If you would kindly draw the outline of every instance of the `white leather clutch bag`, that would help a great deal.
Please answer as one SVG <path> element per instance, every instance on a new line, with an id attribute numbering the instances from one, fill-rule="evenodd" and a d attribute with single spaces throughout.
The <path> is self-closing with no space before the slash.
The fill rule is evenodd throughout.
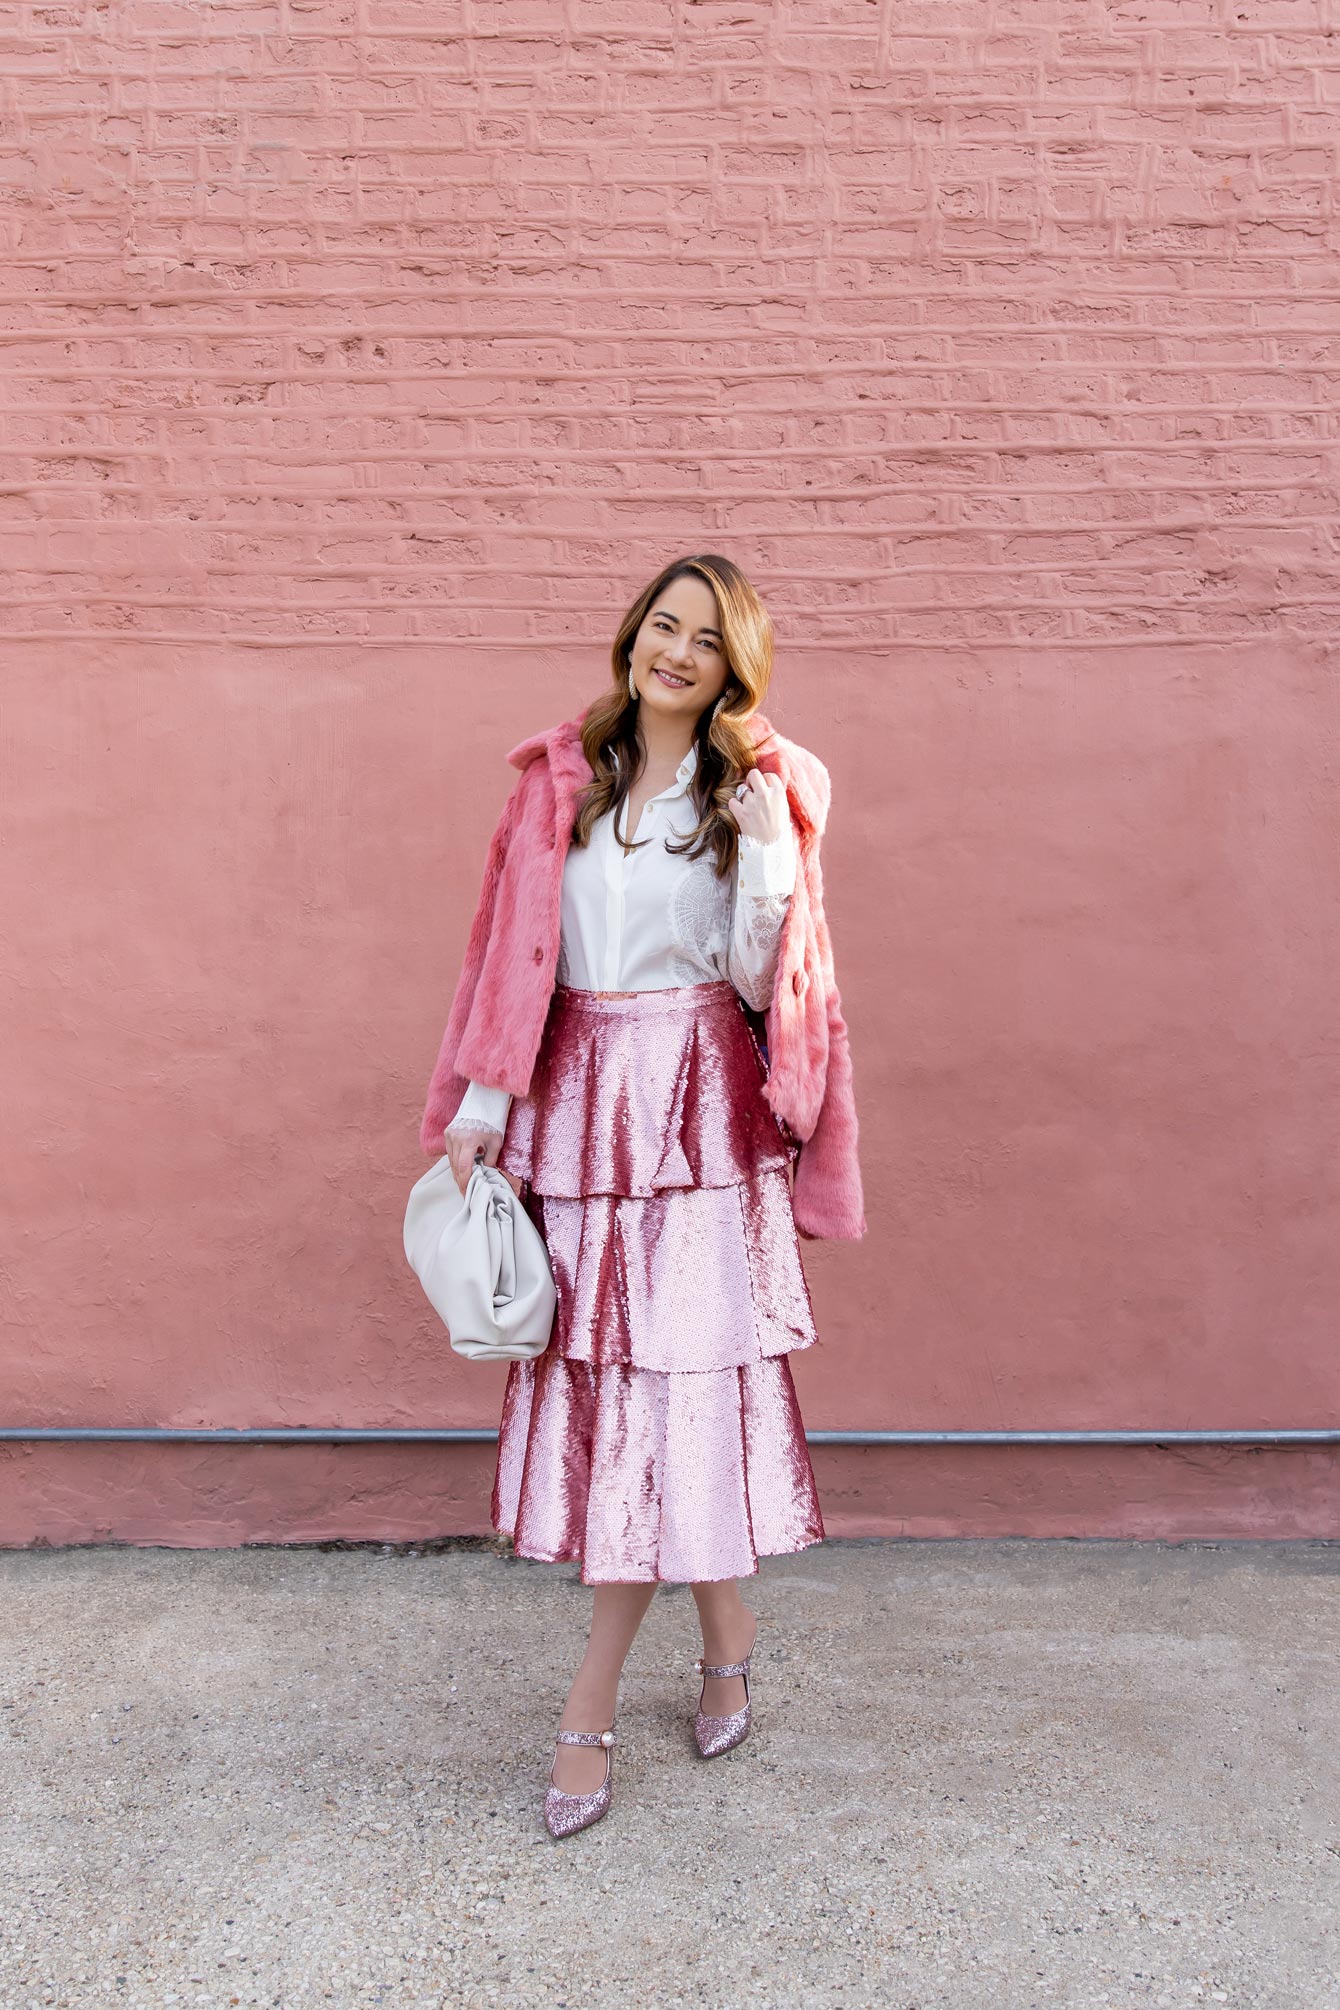
<path id="1" fill-rule="evenodd" d="M 458 1187 L 447 1155 L 441 1158 L 413 1185 L 407 1205 L 403 1235 L 406 1256 L 448 1332 L 452 1349 L 471 1360 L 532 1359 L 548 1346 L 556 1307 L 556 1292 L 544 1240 L 502 1172 L 485 1164 L 480 1146 L 463 1195 Z"/>

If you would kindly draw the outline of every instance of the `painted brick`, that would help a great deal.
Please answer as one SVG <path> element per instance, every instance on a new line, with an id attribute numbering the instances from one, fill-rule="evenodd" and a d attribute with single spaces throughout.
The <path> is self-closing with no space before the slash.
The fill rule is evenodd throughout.
<path id="1" fill-rule="evenodd" d="M 1278 340 L 1335 329 L 1337 288 L 1325 230 L 1336 169 L 1334 103 L 1340 62 L 1320 0 L 1222 12 L 1211 0 L 945 9 L 846 5 L 677 11 L 654 0 L 555 8 L 535 0 L 425 7 L 399 0 L 359 16 L 345 6 L 304 9 L 301 35 L 284 41 L 273 10 L 216 8 L 130 6 L 108 39 L 78 48 L 45 17 L 15 17 L 6 54 L 17 97 L 13 139 L 41 196 L 11 232 L 0 290 L 32 305 L 4 385 L 5 476 L 30 502 L 23 579 L 36 583 L 83 474 L 43 464 L 60 435 L 62 396 L 91 415 L 103 502 L 81 525 L 94 593 L 67 605 L 63 633 L 96 632 L 98 599 L 151 598 L 109 533 L 124 498 L 138 518 L 256 508 L 234 456 L 269 446 L 249 474 L 272 486 L 271 578 L 251 614 L 301 613 L 317 553 L 290 500 L 370 516 L 342 617 L 357 638 L 396 577 L 396 540 L 368 499 L 398 492 L 395 450 L 436 454 L 399 488 L 475 501 L 494 577 L 538 517 L 533 471 L 495 463 L 496 398 L 509 407 L 517 452 L 541 423 L 526 376 L 550 370 L 549 411 L 598 401 L 625 415 L 599 443 L 617 475 L 603 482 L 571 435 L 546 439 L 545 514 L 566 500 L 573 530 L 609 534 L 624 454 L 642 451 L 626 390 L 650 377 L 702 425 L 721 420 L 691 542 L 738 521 L 740 498 L 799 478 L 832 494 L 823 529 L 841 530 L 846 482 L 823 462 L 864 438 L 871 401 L 911 422 L 954 413 L 953 437 L 984 489 L 1025 480 L 1017 458 L 981 461 L 1027 431 L 1028 488 L 1067 484 L 1098 513 L 1108 479 L 1135 480 L 1213 528 L 1272 458 L 1277 489 L 1329 504 L 1328 457 L 1276 456 L 1276 443 L 1335 408 L 1335 379 L 1279 367 Z M 1092 363 L 1082 395 L 1110 447 L 1143 457 L 1106 468 L 1057 456 L 1071 427 L 1060 373 Z M 1113 380 L 1116 336 L 1176 328 L 1179 384 Z M 904 617 L 887 590 L 897 551 L 862 548 L 862 573 L 842 583 L 892 643 Z M 262 326 L 277 346 L 265 405 L 238 403 L 228 367 Z M 878 335 L 899 369 L 855 357 L 832 382 L 833 337 L 854 324 Z M 412 378 L 406 344 L 430 325 L 452 360 L 427 380 Z M 749 415 L 774 400 L 778 469 L 759 475 Z M 157 609 L 167 635 L 187 605 L 216 602 L 208 568 Z M 1194 467 L 1172 454 L 1166 426 L 1176 422 L 1214 442 Z M 132 381 L 138 385 L 134 459 L 109 454 Z M 1216 632 L 1174 593 L 1164 612 L 1168 635 Z M 1259 408 L 1259 459 L 1225 455 L 1249 408 Z M 759 334 L 779 312 L 795 323 L 785 358 Z M 350 340 L 380 344 L 374 377 L 349 365 Z M 1299 580 L 1273 603 L 1280 633 L 1293 623 Z M 182 380 L 192 385 L 189 448 L 173 406 Z M 995 373 L 966 403 L 956 379 L 969 367 Z M 928 383 L 908 343 L 934 349 L 939 374 Z M 896 489 L 896 462 L 859 477 Z M 1220 368 L 1211 381 L 1188 366 L 1211 352 Z M 585 329 L 611 338 L 598 357 L 581 340 Z M 242 610 L 217 598 L 225 634 Z M 770 584 L 784 625 L 788 586 Z M 631 546 L 630 573 L 655 556 Z"/>

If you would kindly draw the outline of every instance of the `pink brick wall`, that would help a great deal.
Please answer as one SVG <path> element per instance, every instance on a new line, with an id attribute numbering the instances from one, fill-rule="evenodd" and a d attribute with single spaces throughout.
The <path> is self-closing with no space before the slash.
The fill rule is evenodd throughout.
<path id="1" fill-rule="evenodd" d="M 836 792 L 827 874 L 863 1116 L 871 1237 L 807 1254 L 827 1345 L 796 1363 L 811 1426 L 1034 1427 L 1337 1424 L 1337 739 L 1340 21 L 1333 0 L 662 5 L 659 0 L 140 5 L 6 9 L 0 465 L 3 1083 L 2 1418 L 17 1423 L 494 1424 L 501 1377 L 454 1361 L 405 1271 L 397 1240 L 419 1113 L 513 740 L 572 711 L 603 682 L 612 626 L 633 590 L 672 553 L 722 549 L 756 577 L 780 630 L 772 716 L 829 761 Z M 0 1540 L 236 1541 L 482 1528 L 488 1462 L 469 1452 L 0 1447 Z M 875 1452 L 818 1458 L 835 1532 L 1338 1534 L 1334 1453 Z"/>

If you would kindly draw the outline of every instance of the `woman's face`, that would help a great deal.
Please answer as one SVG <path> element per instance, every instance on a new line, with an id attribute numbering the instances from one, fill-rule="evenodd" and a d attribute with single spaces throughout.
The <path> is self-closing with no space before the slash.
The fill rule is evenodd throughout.
<path id="1" fill-rule="evenodd" d="M 715 595 L 705 581 L 693 575 L 680 575 L 657 596 L 633 639 L 630 664 L 632 679 L 642 706 L 667 716 L 677 716 L 694 723 L 721 695 L 729 676 Z"/>

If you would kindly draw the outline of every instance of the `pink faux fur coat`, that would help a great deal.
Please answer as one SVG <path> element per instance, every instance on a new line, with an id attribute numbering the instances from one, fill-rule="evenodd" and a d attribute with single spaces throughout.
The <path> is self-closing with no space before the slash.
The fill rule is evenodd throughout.
<path id="1" fill-rule="evenodd" d="M 422 1149 L 437 1157 L 445 1150 L 443 1133 L 471 1079 L 521 1095 L 527 1093 L 554 986 L 559 944 L 562 877 L 579 791 L 593 776 L 581 744 L 579 717 L 525 739 L 506 758 L 521 771 L 488 847 L 483 884 L 419 1132 Z M 750 719 L 760 766 L 785 780 L 801 867 L 785 920 L 772 999 L 766 1015 L 767 1101 L 800 1142 L 791 1192 L 797 1228 L 810 1238 L 859 1239 L 866 1231 L 850 1058 L 823 906 L 819 849 L 832 793 L 828 771 L 813 753 L 775 732 L 761 713 Z"/>

